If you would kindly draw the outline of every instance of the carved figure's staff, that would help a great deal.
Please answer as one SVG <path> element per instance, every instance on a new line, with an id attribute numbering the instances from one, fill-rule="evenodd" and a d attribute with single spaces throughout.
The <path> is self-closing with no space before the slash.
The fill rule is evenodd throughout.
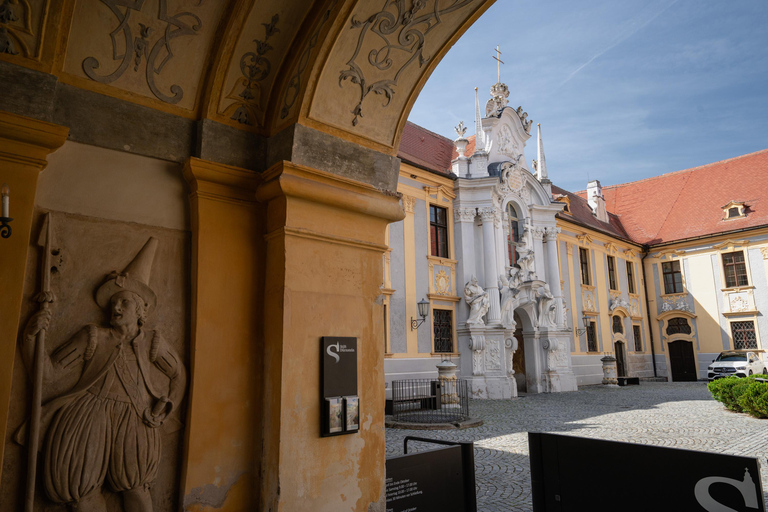
<path id="1" fill-rule="evenodd" d="M 33 392 L 31 418 L 28 439 L 28 463 L 27 490 L 25 506 L 25 512 L 32 512 L 34 507 L 36 474 L 42 405 L 42 397 L 44 377 L 45 343 L 46 328 L 39 330 L 36 336 L 33 376 Z M 38 245 L 43 249 L 42 266 L 42 283 L 41 290 L 34 299 L 40 304 L 40 310 L 49 310 L 55 298 L 51 288 L 51 256 L 53 244 L 50 213 L 47 213 L 38 240 Z"/>

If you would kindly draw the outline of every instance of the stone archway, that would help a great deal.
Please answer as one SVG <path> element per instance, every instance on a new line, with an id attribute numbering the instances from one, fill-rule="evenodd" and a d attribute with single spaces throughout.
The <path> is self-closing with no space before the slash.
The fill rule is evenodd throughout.
<path id="1" fill-rule="evenodd" d="M 318 337 L 342 332 L 374 347 L 382 346 L 379 297 L 385 226 L 404 214 L 395 194 L 399 162 L 395 156 L 406 117 L 425 80 L 454 42 L 492 2 L 488 0 L 427 1 L 423 8 L 396 12 L 402 5 L 371 0 L 287 0 L 271 11 L 255 0 L 199 2 L 184 12 L 157 13 L 157 1 L 120 6 L 74 0 L 54 16 L 44 16 L 48 2 L 25 2 L 29 15 L 37 30 L 13 31 L 23 39 L 18 52 L 0 53 L 0 183 L 9 182 L 14 193 L 14 237 L 5 242 L 0 281 L 8 284 L 0 298 L 0 370 L 0 430 L 8 432 L 8 409 L 14 397 L 28 394 L 13 383 L 28 381 L 13 370 L 25 292 L 25 269 L 31 267 L 28 241 L 38 239 L 33 224 L 37 178 L 49 153 L 64 143 L 104 150 L 92 170 L 128 155 L 166 164 L 163 173 L 174 177 L 177 196 L 186 202 L 182 172 L 190 193 L 185 210 L 188 280 L 175 291 L 187 298 L 189 366 L 191 394 L 185 400 L 185 444 L 180 450 L 180 489 L 164 489 L 168 495 L 180 496 L 184 507 L 214 507 L 221 510 L 353 509 L 361 512 L 384 505 L 383 392 L 378 385 L 383 369 L 381 352 L 365 351 L 360 359 L 361 384 L 359 394 L 363 416 L 359 433 L 329 440 L 318 438 Z M 363 57 L 378 48 L 393 57 L 393 66 L 379 75 Z M 375 41 L 362 35 L 395 18 L 398 29 Z M 405 29 L 421 34 L 405 51 L 391 45 Z M 105 174 L 95 173 L 98 188 L 114 185 Z M 76 165 L 58 162 L 47 171 L 76 170 Z M 114 221 L 110 209 L 94 223 Z M 53 196 L 72 193 L 66 186 L 52 192 Z M 0 444 L 0 459 L 12 449 Z M 161 200 L 149 207 L 161 211 Z M 217 500 L 207 495 L 215 487 Z"/>

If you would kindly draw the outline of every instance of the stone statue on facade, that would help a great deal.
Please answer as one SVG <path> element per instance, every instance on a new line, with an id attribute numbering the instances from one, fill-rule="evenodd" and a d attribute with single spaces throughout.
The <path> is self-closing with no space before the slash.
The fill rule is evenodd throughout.
<path id="1" fill-rule="evenodd" d="M 470 308 L 470 313 L 467 321 L 467 325 L 485 325 L 482 318 L 487 312 L 490 306 L 490 300 L 486 291 L 478 285 L 477 277 L 473 276 L 465 287 L 464 292 L 465 299 Z"/>
<path id="2" fill-rule="evenodd" d="M 148 283 L 158 239 L 151 238 L 122 273 L 112 272 L 94 294 L 96 303 L 110 314 L 109 326 L 86 325 L 68 341 L 52 351 L 45 350 L 45 387 L 56 388 L 70 379 L 78 381 L 72 388 L 43 404 L 40 437 L 45 440 L 43 454 L 43 482 L 46 495 L 53 502 L 70 505 L 75 510 L 106 512 L 107 506 L 102 490 L 105 480 L 112 490 L 121 494 L 125 512 L 152 512 L 152 501 L 149 489 L 157 475 L 161 454 L 161 426 L 183 398 L 186 385 L 186 371 L 180 356 L 157 331 L 144 329 L 143 325 L 156 304 L 156 296 Z M 31 317 L 24 331 L 22 353 L 28 368 L 34 355 L 36 334 L 48 328 L 51 318 L 50 310 L 42 310 Z M 17 441 L 24 442 L 28 425 L 24 424 L 17 434 Z"/>
<path id="3" fill-rule="evenodd" d="M 508 279 L 505 274 L 500 274 L 499 279 L 499 287 L 501 295 L 501 322 L 504 327 L 508 329 L 514 329 L 516 325 L 514 318 L 514 311 L 517 306 L 517 301 L 516 297 L 519 292 L 515 278 Z M 511 274 L 517 276 L 520 270 L 516 268 L 512 268 Z"/>
<path id="4" fill-rule="evenodd" d="M 556 307 L 554 303 L 554 297 L 551 292 L 548 284 L 545 284 L 536 290 L 537 309 L 538 327 L 551 327 L 555 325 L 555 313 Z"/>

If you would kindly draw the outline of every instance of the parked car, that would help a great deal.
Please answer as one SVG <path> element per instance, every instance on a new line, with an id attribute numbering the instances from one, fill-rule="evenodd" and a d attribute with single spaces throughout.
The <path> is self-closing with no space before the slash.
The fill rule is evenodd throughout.
<path id="1" fill-rule="evenodd" d="M 725 351 L 720 353 L 716 359 L 708 367 L 708 380 L 712 381 L 718 378 L 733 376 L 742 377 L 755 374 L 768 374 L 765 363 L 755 352 L 743 351 Z"/>

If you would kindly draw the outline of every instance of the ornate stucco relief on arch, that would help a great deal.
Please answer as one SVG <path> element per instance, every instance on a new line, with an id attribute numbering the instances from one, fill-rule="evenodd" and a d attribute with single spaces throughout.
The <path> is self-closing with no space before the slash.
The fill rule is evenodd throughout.
<path id="1" fill-rule="evenodd" d="M 186 111 L 194 111 L 198 105 L 215 36 L 226 6 L 226 2 L 202 2 L 189 5 L 169 0 L 160 0 L 129 5 L 80 0 L 75 4 L 64 62 L 62 80 L 106 94 L 116 90 L 177 107 Z"/>

